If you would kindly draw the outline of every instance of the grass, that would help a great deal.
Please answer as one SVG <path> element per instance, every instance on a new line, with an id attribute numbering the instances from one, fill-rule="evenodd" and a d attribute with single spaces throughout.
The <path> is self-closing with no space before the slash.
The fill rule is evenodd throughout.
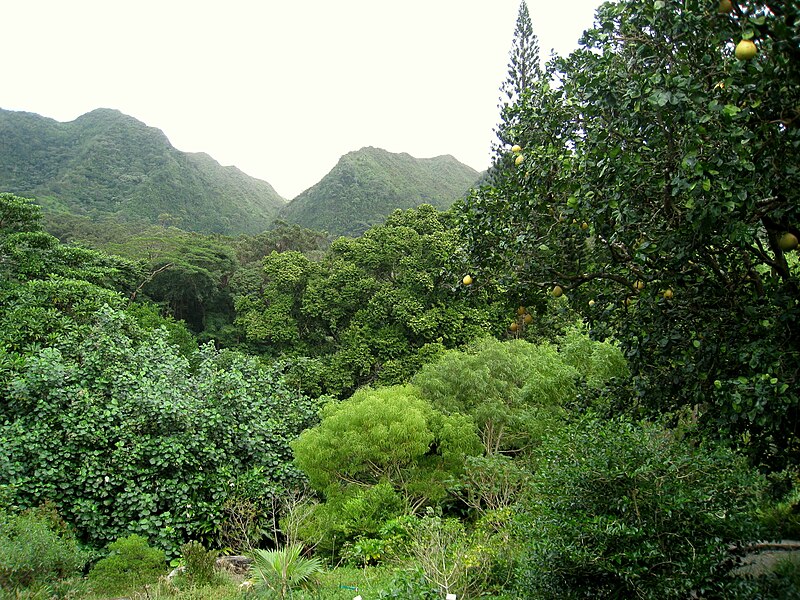
<path id="1" fill-rule="evenodd" d="M 348 567 L 340 567 L 326 572 L 322 577 L 321 586 L 315 595 L 304 596 L 309 599 L 330 600 L 350 600 L 357 595 L 367 598 L 376 598 L 379 591 L 386 589 L 391 582 L 394 574 L 394 568 L 390 566 L 375 566 L 366 568 Z"/>
<path id="2" fill-rule="evenodd" d="M 145 581 L 115 597 L 133 600 L 252 600 L 265 597 L 252 590 L 241 589 L 240 585 L 245 579 L 241 576 L 220 574 L 211 584 L 193 587 L 178 579 L 173 584 L 164 577 L 151 581 Z M 392 580 L 394 572 L 392 567 L 383 566 L 365 568 L 341 567 L 325 571 L 321 578 L 321 586 L 313 592 L 297 592 L 291 597 L 295 600 L 351 600 L 359 594 L 366 599 L 377 598 L 379 592 L 388 588 Z M 69 600 L 108 600 L 110 596 L 93 592 L 86 579 L 71 579 L 56 584 L 25 590 L 0 590 L 0 600 L 50 600 L 54 598 Z"/>

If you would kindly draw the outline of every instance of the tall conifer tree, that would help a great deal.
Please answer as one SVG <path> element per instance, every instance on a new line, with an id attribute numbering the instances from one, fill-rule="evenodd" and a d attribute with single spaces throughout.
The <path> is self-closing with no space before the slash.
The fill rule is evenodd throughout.
<path id="1" fill-rule="evenodd" d="M 535 83 L 541 79 L 542 75 L 540 60 L 538 39 L 534 34 L 531 20 L 525 0 L 521 0 L 509 56 L 507 75 L 500 88 L 501 93 L 498 107 L 500 111 L 500 122 L 496 130 L 497 138 L 496 145 L 493 149 L 495 157 L 493 162 L 496 166 L 501 159 L 502 153 L 508 151 L 503 146 L 515 143 L 513 139 L 513 127 L 516 121 L 514 106 L 519 103 L 526 91 L 531 91 Z"/>

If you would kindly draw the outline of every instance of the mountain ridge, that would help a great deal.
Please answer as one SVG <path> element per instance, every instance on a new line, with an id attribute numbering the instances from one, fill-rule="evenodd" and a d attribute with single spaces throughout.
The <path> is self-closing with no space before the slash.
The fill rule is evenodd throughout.
<path id="1" fill-rule="evenodd" d="M 480 173 L 449 154 L 428 158 L 416 158 L 405 152 L 395 153 L 370 145 L 344 154 L 326 176 L 290 201 L 280 196 L 268 182 L 252 177 L 234 166 L 223 166 L 206 152 L 184 152 L 176 149 L 163 132 L 115 109 L 97 108 L 65 123 L 27 111 L 12 111 L 0 108 L 0 190 L 35 199 L 49 215 L 68 214 L 89 220 L 170 225 L 199 233 L 255 234 L 266 230 L 278 219 L 335 235 L 359 235 L 372 225 L 381 223 L 396 209 L 407 209 L 426 203 L 445 210 L 479 180 Z"/>
<path id="2" fill-rule="evenodd" d="M 440 209 L 446 209 L 466 193 L 480 177 L 480 173 L 448 154 L 430 158 L 416 158 L 405 152 L 395 153 L 372 146 L 366 146 L 342 156 L 330 172 L 317 183 L 294 198 L 280 212 L 280 218 L 310 229 L 325 230 L 334 235 L 358 236 L 371 226 L 380 223 L 396 209 L 412 208 L 424 204 L 430 204 Z"/>
<path id="3" fill-rule="evenodd" d="M 0 109 L 0 189 L 36 199 L 47 210 L 67 212 L 96 218 L 114 216 L 121 220 L 142 220 L 153 223 L 168 217 L 185 229 L 208 233 L 258 233 L 266 229 L 286 202 L 268 182 L 249 176 L 236 167 L 223 166 L 206 153 L 189 153 L 176 150 L 163 132 L 115 109 L 99 108 L 84 114 L 69 122 L 61 122 L 29 112 L 17 112 Z"/>

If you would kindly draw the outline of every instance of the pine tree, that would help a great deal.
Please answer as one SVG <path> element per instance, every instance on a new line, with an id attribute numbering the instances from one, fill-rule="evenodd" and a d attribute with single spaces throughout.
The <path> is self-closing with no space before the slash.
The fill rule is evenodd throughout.
<path id="1" fill-rule="evenodd" d="M 520 100 L 525 92 L 532 89 L 536 81 L 540 80 L 542 76 L 542 70 L 540 62 L 538 38 L 534 34 L 531 20 L 525 0 L 521 0 L 509 57 L 507 76 L 500 87 L 501 93 L 498 106 L 500 110 L 501 120 L 496 130 L 497 142 L 493 149 L 495 157 L 494 162 L 495 166 L 500 159 L 502 153 L 507 151 L 503 146 L 513 142 L 511 133 L 515 120 L 513 108 Z"/>
<path id="2" fill-rule="evenodd" d="M 531 87 L 533 83 L 541 74 L 538 38 L 534 35 L 532 24 L 525 0 L 521 0 L 509 59 L 507 77 L 501 86 L 501 107 L 518 101 L 523 92 Z"/>

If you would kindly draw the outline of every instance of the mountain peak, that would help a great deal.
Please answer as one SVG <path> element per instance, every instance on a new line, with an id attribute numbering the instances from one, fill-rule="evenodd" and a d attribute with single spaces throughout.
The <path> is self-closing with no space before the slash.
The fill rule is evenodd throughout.
<path id="1" fill-rule="evenodd" d="M 374 224 L 380 223 L 397 208 L 407 209 L 427 203 L 445 210 L 479 180 L 479 173 L 448 155 L 424 159 L 418 159 L 406 153 L 393 153 L 380 148 L 368 146 L 344 155 L 333 169 L 319 182 L 292 200 L 280 213 L 281 218 L 309 228 L 328 231 L 332 234 L 357 236 Z"/>

